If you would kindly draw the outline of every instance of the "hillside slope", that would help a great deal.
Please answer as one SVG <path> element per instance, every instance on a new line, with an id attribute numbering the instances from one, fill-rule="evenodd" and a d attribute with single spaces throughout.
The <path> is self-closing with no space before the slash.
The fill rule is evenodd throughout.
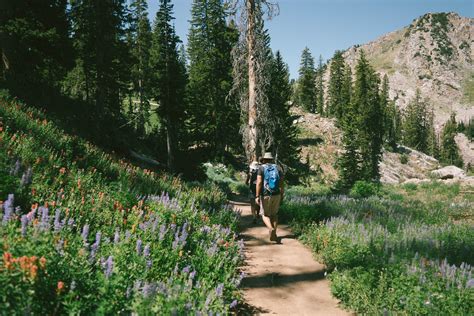
<path id="1" fill-rule="evenodd" d="M 363 49 L 371 63 L 380 74 L 387 74 L 390 81 L 390 97 L 396 100 L 396 104 L 403 109 L 414 96 L 418 87 L 423 97 L 429 98 L 434 107 L 436 127 L 438 131 L 448 118 L 451 112 L 455 112 L 459 120 L 467 121 L 474 116 L 474 90 L 473 45 L 474 19 L 462 17 L 455 13 L 428 13 L 415 20 L 408 26 L 400 30 L 385 35 L 367 44 L 353 46 L 344 53 L 344 57 L 351 67 L 355 67 L 361 49 Z"/>
<path id="2" fill-rule="evenodd" d="M 318 114 L 309 113 L 298 107 L 292 107 L 292 114 L 297 118 L 293 121 L 300 129 L 299 143 L 301 147 L 300 160 L 309 166 L 309 174 L 306 180 L 307 184 L 320 183 L 331 184 L 338 180 L 337 164 L 337 155 L 341 153 L 342 147 L 341 138 L 342 134 L 334 119 L 322 117 Z M 440 163 L 434 158 L 423 153 L 407 147 L 401 146 L 398 153 L 383 151 L 383 156 L 380 166 L 381 182 L 391 184 L 429 181 L 432 177 L 432 172 L 441 167 Z M 472 185 L 474 182 L 474 177 L 466 177 L 464 173 L 461 178 L 451 181 L 458 181 L 467 185 Z M 466 152 L 462 152 L 464 158 L 467 159 L 472 155 L 472 148 L 468 147 L 470 151 Z M 464 134 L 460 134 L 456 137 L 461 141 L 467 142 L 470 147 L 467 139 Z"/>
<path id="3" fill-rule="evenodd" d="M 55 125 L 47 114 L 0 94 L 0 236 L 0 311 L 4 314 L 56 315 L 61 314 L 148 314 L 178 314 L 217 313 L 228 314 L 231 302 L 238 297 L 237 286 L 242 278 L 238 274 L 243 245 L 237 242 L 235 233 L 238 217 L 232 210 L 223 206 L 226 202 L 224 194 L 215 187 L 202 184 L 188 184 L 174 177 L 140 168 L 117 156 L 110 154 L 74 135 L 69 135 Z"/>

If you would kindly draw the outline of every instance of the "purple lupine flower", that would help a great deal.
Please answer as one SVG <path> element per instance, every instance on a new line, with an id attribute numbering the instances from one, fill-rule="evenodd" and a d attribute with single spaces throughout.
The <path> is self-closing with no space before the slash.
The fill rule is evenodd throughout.
<path id="1" fill-rule="evenodd" d="M 26 236 L 28 223 L 29 223 L 28 218 L 26 215 L 23 215 L 21 218 L 21 232 L 22 236 Z"/>
<path id="2" fill-rule="evenodd" d="M 87 244 L 87 240 L 89 232 L 89 225 L 87 224 L 86 223 L 83 227 L 81 237 L 82 235 L 83 241 L 84 239 L 84 244 Z"/>
<path id="3" fill-rule="evenodd" d="M 143 297 L 148 298 L 153 295 L 155 294 L 156 289 L 156 285 L 155 285 L 151 283 L 145 282 L 145 283 L 142 289 L 142 293 Z"/>
<path id="4" fill-rule="evenodd" d="M 472 278 L 468 280 L 466 284 L 466 288 L 473 288 L 474 286 L 474 278 L 473 280 Z"/>
<path id="5" fill-rule="evenodd" d="M 128 229 L 125 233 L 125 240 L 128 241 L 129 241 L 129 240 L 131 236 L 131 233 Z"/>
<path id="6" fill-rule="evenodd" d="M 196 274 L 196 272 L 194 269 L 190 274 L 190 276 L 189 274 L 190 279 L 194 279 Z"/>
<path id="7" fill-rule="evenodd" d="M 14 212 L 14 208 L 13 203 L 14 205 L 14 194 L 8 194 L 8 198 L 7 199 L 4 203 L 3 206 L 4 210 L 3 219 L 3 224 L 6 224 L 11 218 Z"/>
<path id="8" fill-rule="evenodd" d="M 96 238 L 95 242 L 97 245 L 98 246 L 100 245 L 101 239 L 101 233 L 100 231 L 96 233 Z"/>
<path id="9" fill-rule="evenodd" d="M 144 248 L 144 249 L 143 253 L 144 257 L 149 257 L 150 255 L 150 246 L 148 243 Z"/>
<path id="10" fill-rule="evenodd" d="M 138 256 L 140 256 L 142 251 L 142 240 L 140 239 L 138 239 L 136 243 L 136 252 Z"/>
<path id="11" fill-rule="evenodd" d="M 31 183 L 32 177 L 32 169 L 30 168 L 28 168 L 25 173 L 23 173 L 20 183 L 21 188 L 22 187 L 27 185 Z"/>
<path id="12" fill-rule="evenodd" d="M 74 225 L 75 221 L 73 218 L 69 218 L 67 222 L 67 224 L 70 228 L 71 227 Z"/>
<path id="13" fill-rule="evenodd" d="M 163 224 L 160 226 L 159 239 L 160 241 L 163 240 L 164 237 L 167 231 L 167 228 L 165 224 Z"/>
<path id="14" fill-rule="evenodd" d="M 179 237 L 179 230 L 177 230 L 175 234 L 175 238 L 172 244 L 172 248 L 175 250 L 178 247 L 180 238 Z"/>
<path id="15" fill-rule="evenodd" d="M 120 236 L 118 228 L 115 232 L 114 237 L 114 244 L 117 245 L 120 241 Z"/>
<path id="16" fill-rule="evenodd" d="M 40 227 L 43 231 L 47 231 L 50 229 L 50 225 L 49 220 L 50 220 L 49 213 L 49 209 L 45 207 L 42 208 L 41 218 Z"/>
<path id="17" fill-rule="evenodd" d="M 216 295 L 219 297 L 223 295 L 223 291 L 224 287 L 223 283 L 221 283 L 217 286 L 216 291 Z"/>
<path id="18" fill-rule="evenodd" d="M 22 207 L 19 206 L 15 207 L 15 212 L 14 213 L 19 216 L 21 213 L 21 208 Z"/>
<path id="19" fill-rule="evenodd" d="M 54 224 L 54 230 L 56 233 L 60 231 L 62 226 L 60 220 L 60 215 L 61 211 L 58 209 L 56 209 Z"/>
<path id="20" fill-rule="evenodd" d="M 21 164 L 20 160 L 18 159 L 17 159 L 14 166 L 13 165 L 10 171 L 10 175 L 15 176 L 17 176 L 20 170 Z"/>
<path id="21" fill-rule="evenodd" d="M 190 272 L 190 266 L 187 266 L 183 268 L 182 273 L 185 273 L 186 274 Z"/>
<path id="22" fill-rule="evenodd" d="M 105 272 L 105 276 L 107 279 L 112 275 L 114 263 L 113 265 L 113 257 L 111 256 L 109 256 L 105 264 L 106 266 Z"/>
<path id="23" fill-rule="evenodd" d="M 56 245 L 55 247 L 58 253 L 60 253 L 62 255 L 64 254 L 63 249 L 64 244 L 64 240 L 62 239 L 60 239 Z"/>
<path id="24" fill-rule="evenodd" d="M 229 307 L 232 309 L 236 307 L 238 303 L 238 301 L 234 299 L 231 303 Z"/>
<path id="25" fill-rule="evenodd" d="M 153 263 L 151 259 L 150 259 L 146 261 L 146 266 L 147 270 L 151 269 Z"/>

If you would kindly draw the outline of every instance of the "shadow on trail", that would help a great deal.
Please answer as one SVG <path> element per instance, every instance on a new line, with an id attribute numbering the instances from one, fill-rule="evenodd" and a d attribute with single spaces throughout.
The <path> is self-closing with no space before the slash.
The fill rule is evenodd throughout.
<path id="1" fill-rule="evenodd" d="M 253 276 L 249 276 L 244 279 L 242 283 L 242 288 L 260 288 L 275 287 L 284 286 L 289 284 L 293 284 L 299 282 L 303 282 L 316 281 L 321 280 L 325 278 L 324 271 L 318 270 L 312 272 L 307 272 L 298 274 L 286 275 L 281 275 L 277 273 L 270 273 L 259 275 Z"/>

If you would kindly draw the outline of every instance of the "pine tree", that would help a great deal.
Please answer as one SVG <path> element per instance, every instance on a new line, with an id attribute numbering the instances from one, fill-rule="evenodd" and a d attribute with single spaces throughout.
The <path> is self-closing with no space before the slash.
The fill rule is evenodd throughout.
<path id="1" fill-rule="evenodd" d="M 69 24 L 67 20 L 67 0 L 30 1 L 18 0 L 16 1 L 1 1 L 0 8 L 0 85 L 10 89 L 13 94 L 32 101 L 33 104 L 39 104 L 48 100 L 51 96 L 51 92 L 57 92 L 64 75 L 71 65 L 72 57 L 72 46 L 69 36 Z"/>
<path id="2" fill-rule="evenodd" d="M 432 108 L 428 113 L 428 117 L 427 121 L 428 127 L 427 126 L 428 131 L 427 142 L 427 153 L 438 160 L 440 157 L 440 153 L 439 142 L 435 128 L 434 123 L 434 112 Z"/>
<path id="3" fill-rule="evenodd" d="M 298 86 L 298 104 L 308 111 L 315 113 L 316 111 L 316 88 L 315 84 L 316 74 L 315 69 L 314 60 L 308 47 L 305 47 L 302 53 L 301 58 L 299 73 Z"/>
<path id="4" fill-rule="evenodd" d="M 96 122 L 101 127 L 105 126 L 115 128 L 115 123 L 120 119 L 121 103 L 126 84 L 129 80 L 129 58 L 125 34 L 126 8 L 124 0 L 105 0 L 101 1 L 87 0 L 75 0 L 70 2 L 70 10 L 72 22 L 73 40 L 76 53 L 76 66 L 68 75 L 64 82 L 64 90 L 72 96 L 80 98 L 94 105 L 97 116 Z"/>
<path id="5" fill-rule="evenodd" d="M 365 181 L 379 181 L 380 176 L 379 171 L 379 163 L 382 157 L 382 150 L 384 130 L 383 121 L 384 110 L 381 105 L 378 86 L 380 82 L 379 76 L 375 72 L 368 62 L 363 51 L 361 51 L 356 69 L 354 89 L 352 103 L 359 115 L 359 143 L 362 161 L 362 176 Z"/>
<path id="6" fill-rule="evenodd" d="M 272 146 L 278 160 L 280 162 L 287 166 L 290 170 L 289 174 L 293 176 L 297 175 L 296 167 L 299 161 L 299 152 L 297 140 L 297 135 L 298 131 L 295 125 L 293 125 L 293 118 L 290 112 L 290 102 L 292 91 L 290 83 L 288 66 L 284 62 L 280 52 L 278 50 L 270 65 L 271 73 L 271 78 L 269 90 L 269 105 L 270 111 L 277 121 L 275 125 L 275 129 L 273 133 L 274 140 Z"/>
<path id="7" fill-rule="evenodd" d="M 343 115 L 344 109 L 347 105 L 347 99 L 344 98 L 343 85 L 344 87 L 344 78 L 346 74 L 346 67 L 345 63 L 344 58 L 341 51 L 336 51 L 331 61 L 330 66 L 330 74 L 328 92 L 328 102 L 326 112 L 329 117 L 334 117 L 338 119 L 341 119 Z"/>
<path id="8" fill-rule="evenodd" d="M 401 140 L 401 127 L 402 123 L 401 114 L 398 108 L 393 100 L 389 100 L 387 104 L 385 115 L 385 122 L 384 120 L 385 128 L 385 142 L 390 150 L 396 151 Z"/>
<path id="9" fill-rule="evenodd" d="M 138 97 L 138 106 L 136 107 L 131 103 L 131 107 L 135 110 L 132 117 L 135 128 L 140 135 L 145 135 L 145 123 L 149 120 L 150 102 L 150 80 L 151 76 L 150 65 L 150 50 L 152 37 L 150 24 L 147 11 L 148 7 L 146 0 L 133 0 L 130 6 L 130 21 L 128 42 L 131 53 L 131 70 L 132 94 Z"/>
<path id="10" fill-rule="evenodd" d="M 322 115 L 324 115 L 324 76 L 325 66 L 323 63 L 323 59 L 321 55 L 320 54 L 318 66 L 316 72 L 316 80 L 315 84 L 316 88 L 316 112 Z"/>
<path id="11" fill-rule="evenodd" d="M 415 149 L 428 154 L 428 143 L 429 129 L 430 131 L 428 104 L 426 100 L 422 100 L 420 91 L 417 89 L 415 97 L 408 105 L 405 109 L 403 127 L 403 140 L 404 144 Z"/>
<path id="12" fill-rule="evenodd" d="M 232 63 L 231 52 L 238 36 L 234 28 L 227 25 L 226 20 L 227 14 L 221 0 L 194 0 L 191 13 L 192 17 L 188 43 L 188 51 L 190 63 L 189 68 L 189 82 L 188 86 L 189 106 L 189 114 L 188 123 L 193 144 L 209 144 L 210 148 L 209 153 L 214 156 L 210 157 L 221 160 L 227 147 L 235 145 L 235 137 L 239 129 L 239 113 L 238 109 L 227 96 L 232 86 Z"/>
<path id="13" fill-rule="evenodd" d="M 461 168 L 463 167 L 463 161 L 461 155 L 460 157 L 459 149 L 455 141 L 455 137 L 457 134 L 457 125 L 456 120 L 454 112 L 450 118 L 445 124 L 442 131 L 441 141 L 442 141 L 441 157 L 441 161 L 444 163 L 457 166 Z"/>
<path id="14" fill-rule="evenodd" d="M 350 67 L 346 65 L 345 69 L 342 85 L 340 92 L 340 104 L 338 107 L 339 113 L 337 117 L 340 120 L 344 119 L 342 118 L 347 115 L 347 109 L 350 105 L 352 96 L 353 89 L 352 76 L 352 71 Z"/>
<path id="15" fill-rule="evenodd" d="M 152 43 L 150 54 L 150 66 L 153 73 L 151 83 L 152 84 L 151 95 L 159 104 L 157 112 L 165 132 L 166 136 L 167 158 L 167 163 L 168 169 L 173 173 L 176 169 L 176 164 L 177 152 L 179 148 L 179 139 L 182 135 L 182 126 L 184 111 L 184 94 L 186 82 L 185 71 L 185 66 L 180 62 L 178 50 L 178 44 L 180 41 L 171 22 L 174 18 L 172 15 L 173 6 L 169 0 L 160 0 L 160 6 L 155 19 L 153 32 Z"/>

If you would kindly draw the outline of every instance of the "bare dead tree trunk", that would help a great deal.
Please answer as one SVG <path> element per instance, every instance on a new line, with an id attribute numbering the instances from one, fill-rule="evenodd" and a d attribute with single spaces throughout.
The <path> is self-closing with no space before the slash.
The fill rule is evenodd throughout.
<path id="1" fill-rule="evenodd" d="M 248 92 L 249 96 L 248 105 L 248 152 L 251 160 L 256 160 L 259 151 L 258 146 L 257 111 L 257 104 L 256 99 L 257 95 L 256 86 L 256 75 L 255 52 L 256 41 L 255 32 L 255 0 L 247 0 L 246 4 L 248 16 L 247 23 L 248 64 Z"/>

